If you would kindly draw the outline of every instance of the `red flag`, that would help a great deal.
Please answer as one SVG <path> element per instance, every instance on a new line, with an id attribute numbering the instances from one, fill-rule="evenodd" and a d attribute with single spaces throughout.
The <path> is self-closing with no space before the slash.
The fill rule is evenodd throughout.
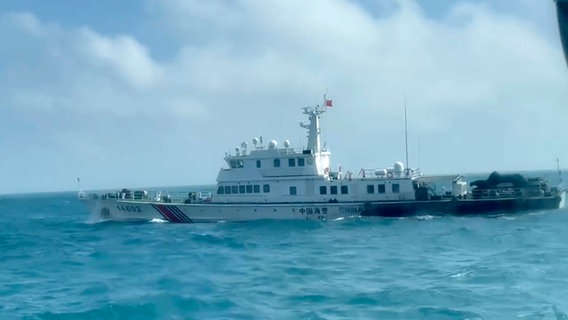
<path id="1" fill-rule="evenodd" d="M 334 106 L 332 104 L 332 100 L 330 100 L 326 99 L 325 101 L 325 105 L 326 107 L 330 107 Z"/>

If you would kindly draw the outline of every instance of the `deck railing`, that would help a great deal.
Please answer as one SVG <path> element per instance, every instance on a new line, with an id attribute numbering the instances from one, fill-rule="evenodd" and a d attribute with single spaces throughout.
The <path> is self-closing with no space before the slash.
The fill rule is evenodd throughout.
<path id="1" fill-rule="evenodd" d="M 153 202 L 176 203 L 202 203 L 211 202 L 212 192 L 200 191 L 191 192 L 185 191 L 169 191 L 165 192 L 161 191 L 155 191 L 149 192 L 145 190 L 137 190 L 133 191 L 127 190 L 121 190 L 123 191 L 113 192 L 91 193 L 87 194 L 85 193 L 79 194 L 79 198 L 97 199 L 105 200 L 109 199 L 120 200 L 127 200 L 143 202 Z"/>
<path id="2" fill-rule="evenodd" d="M 544 190 L 539 188 L 505 188 L 483 189 L 476 188 L 471 191 L 471 196 L 475 199 L 492 199 L 515 198 L 519 198 L 540 197 L 544 196 L 548 193 Z M 550 191 L 547 192 L 550 194 Z"/>
<path id="3" fill-rule="evenodd" d="M 416 178 L 421 176 L 420 169 L 406 169 L 400 172 L 397 172 L 391 169 L 366 169 L 362 168 L 357 175 L 357 177 L 362 178 L 381 178 L 385 179 L 396 178 L 402 179 L 406 178 L 410 179 L 411 178 Z"/>

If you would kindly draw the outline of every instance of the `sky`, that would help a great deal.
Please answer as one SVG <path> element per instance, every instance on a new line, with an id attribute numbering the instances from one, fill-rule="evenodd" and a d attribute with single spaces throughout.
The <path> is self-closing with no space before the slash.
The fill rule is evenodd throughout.
<path id="1" fill-rule="evenodd" d="M 202 0 L 43 1 L 21 0 L 0 2 L 0 194 L 76 190 L 79 176 L 83 190 L 214 184 L 219 169 L 225 166 L 223 156 L 241 143 L 260 136 L 265 140 L 290 141 L 293 147 L 306 146 L 305 131 L 297 123 L 304 119 L 300 108 L 321 103 L 325 91 L 335 105 L 322 116 L 322 140 L 332 153 L 332 167 L 357 172 L 362 168 L 383 168 L 405 158 L 404 119 L 405 96 L 407 109 L 409 163 L 426 174 L 555 169 L 557 157 L 563 167 L 568 166 L 568 72 L 561 51 L 553 1 L 531 0 L 311 0 L 256 1 L 252 0 Z"/>

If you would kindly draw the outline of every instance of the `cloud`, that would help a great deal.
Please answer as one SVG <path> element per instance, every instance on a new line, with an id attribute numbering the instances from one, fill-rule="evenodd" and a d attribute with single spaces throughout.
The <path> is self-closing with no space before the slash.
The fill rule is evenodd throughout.
<path id="1" fill-rule="evenodd" d="M 43 32 L 43 27 L 40 22 L 33 14 L 29 13 L 6 13 L 3 17 L 4 22 L 19 27 L 23 31 L 32 34 L 36 36 L 40 36 Z"/>
<path id="2" fill-rule="evenodd" d="M 195 115 L 204 114 L 203 108 L 197 103 L 194 111 L 190 104 L 180 113 L 179 107 L 180 93 L 170 92 L 164 72 L 165 66 L 155 61 L 151 56 L 147 47 L 129 35 L 102 35 L 86 27 L 75 29 L 64 29 L 57 25 L 42 23 L 35 17 L 27 13 L 1 15 L 2 22 L 12 28 L 12 34 L 8 34 L 4 37 L 5 43 L 18 35 L 20 43 L 16 42 L 13 51 L 4 54 L 6 73 L 0 76 L 4 84 L 1 101 L 3 105 L 26 112 L 34 113 L 42 110 L 46 112 L 65 112 L 69 115 L 84 113 L 104 113 L 114 116 L 144 116 L 160 114 L 172 114 L 172 116 Z"/>
<path id="3" fill-rule="evenodd" d="M 379 6 L 365 6 L 355 1 L 245 1 L 149 0 L 152 16 L 171 42 L 172 54 L 158 61 L 152 54 L 158 44 L 143 41 L 124 31 L 106 35 L 86 26 L 73 28 L 46 23 L 29 13 L 0 15 L 0 40 L 6 43 L 18 37 L 12 48 L 1 53 L 0 110 L 8 108 L 41 130 L 62 154 L 74 153 L 73 161 L 84 161 L 94 173 L 83 173 L 83 181 L 96 181 L 96 185 L 115 185 L 117 175 L 132 185 L 212 183 L 224 152 L 243 141 L 262 134 L 265 139 L 291 140 L 294 146 L 305 145 L 304 132 L 296 126 L 301 106 L 318 103 L 327 87 L 335 105 L 324 118 L 324 138 L 334 153 L 334 164 L 357 170 L 362 167 L 386 166 L 404 157 L 403 104 L 405 94 L 408 100 L 411 160 L 429 172 L 444 172 L 541 168 L 552 167 L 555 157 L 568 158 L 568 151 L 554 138 L 568 134 L 562 118 L 567 115 L 565 105 L 568 95 L 564 62 L 556 39 L 543 34 L 543 28 L 524 14 L 497 9 L 490 3 L 459 2 L 448 6 L 440 16 L 432 17 L 422 4 L 410 0 L 390 1 Z M 85 170 L 83 166 L 69 161 L 71 170 Z"/>
<path id="4" fill-rule="evenodd" d="M 77 45 L 87 59 L 96 67 L 107 67 L 128 84 L 137 88 L 146 89 L 157 83 L 163 75 L 160 65 L 153 61 L 145 47 L 131 37 L 124 35 L 109 37 L 102 36 L 87 28 L 84 28 L 78 31 L 78 41 Z"/>
<path id="5" fill-rule="evenodd" d="M 374 91 L 383 87 L 387 91 L 417 91 L 419 100 L 430 99 L 439 105 L 454 104 L 456 100 L 485 100 L 498 84 L 506 84 L 509 88 L 512 80 L 538 84 L 542 78 L 555 77 L 554 83 L 563 77 L 555 69 L 556 64 L 548 63 L 559 57 L 557 47 L 550 44 L 527 24 L 511 15 L 499 15 L 482 6 L 457 4 L 440 22 L 428 19 L 416 3 L 409 1 L 398 1 L 399 9 L 390 16 L 379 19 L 361 9 L 356 3 L 343 1 L 277 2 L 259 4 L 248 1 L 227 2 L 219 1 L 206 2 L 169 0 L 162 4 L 170 21 L 189 44 L 186 50 L 194 54 L 182 59 L 199 65 L 200 70 L 211 70 L 208 80 L 227 89 L 230 85 L 231 73 L 248 74 L 270 69 L 275 79 L 292 68 L 297 81 L 321 88 L 333 84 L 350 89 Z M 252 80 L 252 86 L 266 86 L 265 76 Z M 532 79 L 526 76 L 519 79 L 520 72 L 531 73 Z M 201 38 L 196 45 L 192 44 L 194 37 Z M 254 61 L 259 61 L 259 68 L 254 68 Z"/>

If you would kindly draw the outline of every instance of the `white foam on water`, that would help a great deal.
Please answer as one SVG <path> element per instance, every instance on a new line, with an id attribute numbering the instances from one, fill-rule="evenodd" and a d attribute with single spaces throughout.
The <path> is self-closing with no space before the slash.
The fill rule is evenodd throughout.
<path id="1" fill-rule="evenodd" d="M 440 218 L 435 216 L 429 215 L 420 215 L 415 217 L 417 218 L 415 219 L 422 220 L 432 220 L 438 218 Z"/>
<path id="2" fill-rule="evenodd" d="M 473 275 L 474 272 L 472 270 L 468 270 L 466 271 L 451 275 L 450 277 L 453 278 L 464 278 Z"/>

